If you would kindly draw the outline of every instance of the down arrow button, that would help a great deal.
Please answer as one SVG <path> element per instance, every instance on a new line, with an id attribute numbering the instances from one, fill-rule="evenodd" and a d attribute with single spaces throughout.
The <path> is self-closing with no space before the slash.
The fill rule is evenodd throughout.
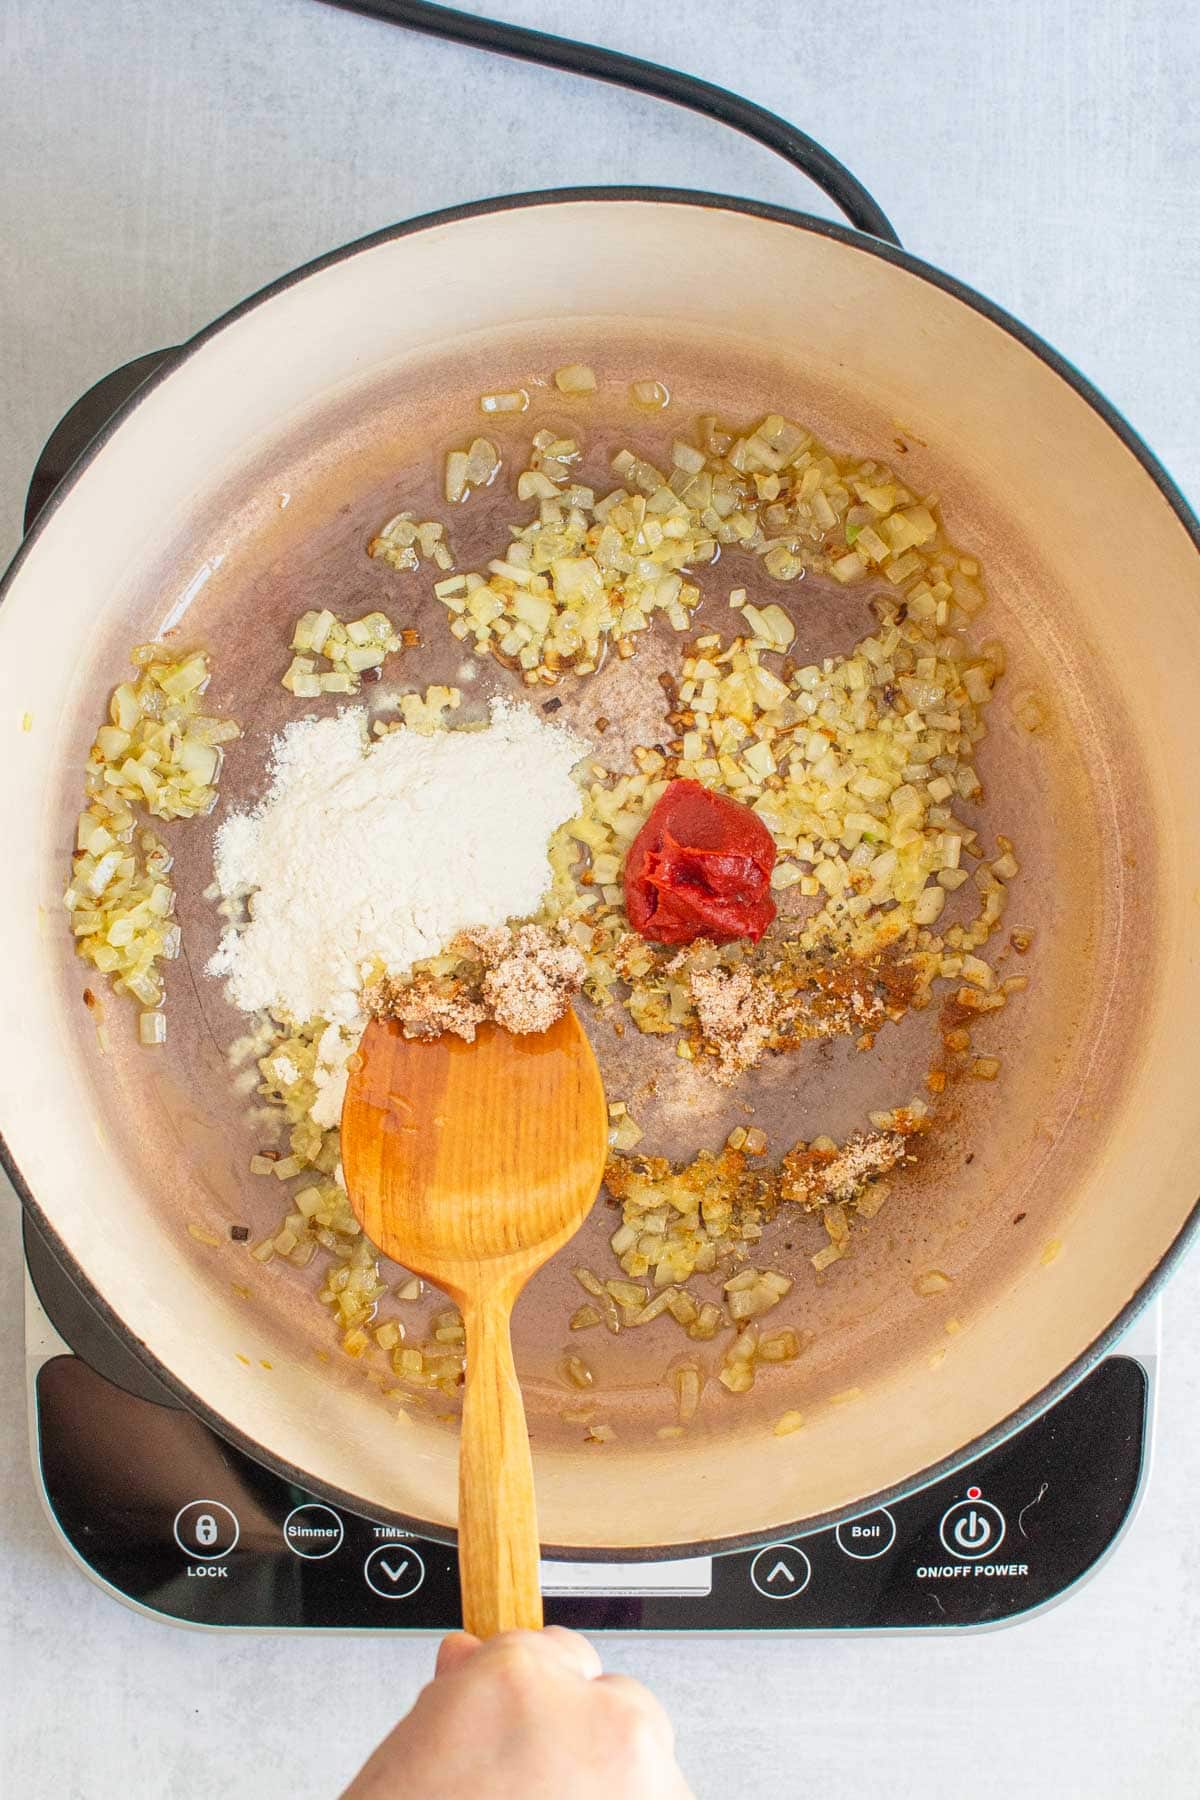
<path id="1" fill-rule="evenodd" d="M 415 1594 L 424 1582 L 426 1572 L 422 1558 L 410 1542 L 402 1541 L 379 1544 L 366 1557 L 363 1569 L 364 1578 L 374 1593 L 387 1600 L 403 1600 Z"/>

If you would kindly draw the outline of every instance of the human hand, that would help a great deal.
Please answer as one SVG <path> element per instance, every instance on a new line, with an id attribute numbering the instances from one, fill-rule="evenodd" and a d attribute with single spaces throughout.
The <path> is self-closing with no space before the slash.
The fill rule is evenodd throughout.
<path id="1" fill-rule="evenodd" d="M 587 1639 L 558 1626 L 539 1631 L 510 1631 L 483 1642 L 464 1632 L 446 1638 L 439 1649 L 435 1677 L 344 1793 L 342 1800 L 557 1800 L 693 1800 L 674 1756 L 672 1727 L 662 1707 L 641 1684 L 623 1675 L 603 1675 L 598 1655 Z"/>

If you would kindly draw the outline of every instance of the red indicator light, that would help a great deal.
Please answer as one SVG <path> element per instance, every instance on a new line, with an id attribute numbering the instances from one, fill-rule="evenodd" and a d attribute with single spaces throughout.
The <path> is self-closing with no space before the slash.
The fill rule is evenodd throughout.
<path id="1" fill-rule="evenodd" d="M 972 1486 L 967 1491 L 967 1498 L 971 1500 L 980 1500 L 983 1491 L 977 1486 Z"/>

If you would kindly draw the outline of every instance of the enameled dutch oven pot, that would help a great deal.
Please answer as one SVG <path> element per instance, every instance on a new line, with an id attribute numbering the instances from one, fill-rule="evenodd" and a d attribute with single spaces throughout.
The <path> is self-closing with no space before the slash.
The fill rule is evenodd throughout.
<path id="1" fill-rule="evenodd" d="M 989 625 L 1046 704 L 1048 723 L 1031 749 L 1002 700 L 980 765 L 998 813 L 1014 819 L 1029 883 L 1019 904 L 1038 931 L 1030 991 L 1004 1026 L 1004 1070 L 966 1150 L 905 1191 L 859 1255 L 804 1300 L 818 1321 L 817 1345 L 764 1400 L 729 1401 L 676 1442 L 633 1429 L 598 1447 L 542 1431 L 538 1335 L 564 1333 L 536 1287 L 523 1303 L 517 1346 L 529 1379 L 543 1539 L 569 1555 L 651 1556 L 789 1535 L 873 1507 L 974 1456 L 1054 1400 L 1103 1354 L 1181 1253 L 1195 1223 L 1200 1167 L 1193 1028 L 1200 1006 L 1200 562 L 1195 521 L 1148 449 L 1082 377 L 1020 325 L 955 281 L 880 240 L 797 213 L 706 194 L 606 189 L 525 195 L 436 214 L 346 247 L 247 301 L 176 354 L 122 411 L 60 488 L 8 572 L 0 615 L 0 716 L 5 734 L 0 1051 L 4 1161 L 32 1215 L 78 1283 L 186 1404 L 251 1456 L 352 1509 L 449 1537 L 455 1515 L 455 1434 L 420 1411 L 398 1428 L 372 1386 L 335 1354 L 323 1312 L 265 1270 L 249 1304 L 244 1246 L 210 1247 L 185 1230 L 254 1204 L 215 1099 L 224 1075 L 184 960 L 172 982 L 174 1061 L 137 1053 L 114 1006 L 109 1055 L 99 1055 L 61 905 L 83 762 L 101 701 L 133 644 L 159 631 L 212 644 L 230 705 L 251 663 L 270 663 L 294 604 L 272 593 L 269 571 L 306 550 L 332 570 L 331 531 L 407 444 L 428 433 L 442 399 L 583 355 L 614 380 L 649 374 L 743 414 L 776 403 L 840 447 L 905 461 L 906 480 L 939 496 L 952 536 L 982 558 L 993 596 Z M 953 1262 L 953 1303 L 933 1308 L 912 1290 L 914 1270 Z M 770 1422 L 786 1403 L 805 1412 L 805 1430 L 777 1438 Z M 631 1420 L 646 1395 L 630 1378 Z"/>

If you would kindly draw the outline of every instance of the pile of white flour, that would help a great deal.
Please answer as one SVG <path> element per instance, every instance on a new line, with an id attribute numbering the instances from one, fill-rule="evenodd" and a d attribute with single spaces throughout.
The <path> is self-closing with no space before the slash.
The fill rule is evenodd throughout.
<path id="1" fill-rule="evenodd" d="M 580 794 L 570 772 L 589 747 L 564 728 L 545 723 L 527 706 L 496 700 L 488 727 L 423 735 L 405 728 L 371 740 L 366 711 L 353 708 L 332 719 L 298 721 L 286 727 L 273 745 L 270 789 L 254 811 L 229 816 L 215 835 L 215 877 L 223 898 L 248 901 L 249 921 L 228 928 L 207 969 L 226 978 L 229 1000 L 245 1011 L 263 1010 L 297 1023 L 323 1017 L 331 1026 L 319 1046 L 317 1122 L 335 1123 L 345 1084 L 344 1064 L 364 1025 L 360 994 L 364 977 L 380 967 L 397 976 L 441 950 L 465 927 L 501 924 L 535 914 L 551 879 L 546 850 L 553 831 L 579 811 Z"/>

